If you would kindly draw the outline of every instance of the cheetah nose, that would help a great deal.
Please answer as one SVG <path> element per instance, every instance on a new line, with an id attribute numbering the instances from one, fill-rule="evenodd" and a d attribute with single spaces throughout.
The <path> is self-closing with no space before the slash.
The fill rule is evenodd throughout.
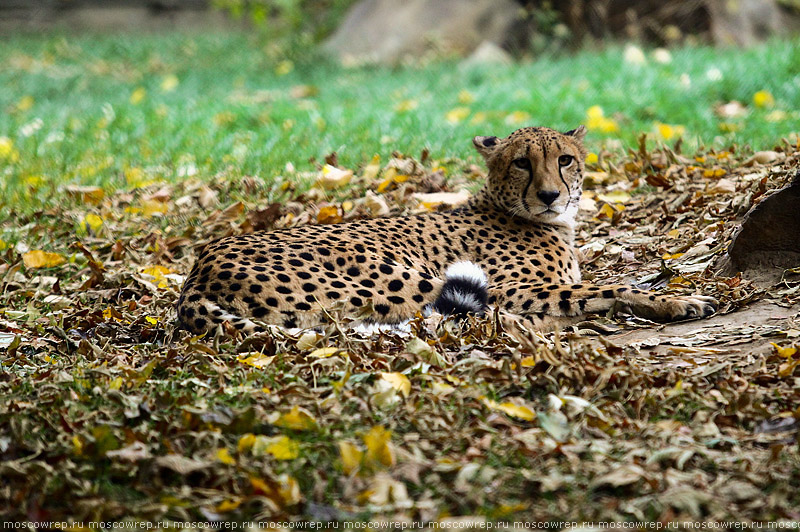
<path id="1" fill-rule="evenodd" d="M 539 191 L 536 196 L 546 205 L 550 205 L 559 197 L 560 193 L 559 191 Z"/>

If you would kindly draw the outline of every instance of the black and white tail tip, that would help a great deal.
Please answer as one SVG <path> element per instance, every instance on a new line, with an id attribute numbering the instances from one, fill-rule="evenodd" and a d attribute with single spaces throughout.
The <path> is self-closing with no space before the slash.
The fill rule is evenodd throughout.
<path id="1" fill-rule="evenodd" d="M 445 316 L 453 315 L 463 317 L 469 314 L 481 315 L 487 310 L 489 297 L 488 290 L 488 278 L 479 266 L 471 262 L 464 261 L 452 264 L 445 272 L 445 282 L 439 295 L 432 305 L 434 310 Z"/>

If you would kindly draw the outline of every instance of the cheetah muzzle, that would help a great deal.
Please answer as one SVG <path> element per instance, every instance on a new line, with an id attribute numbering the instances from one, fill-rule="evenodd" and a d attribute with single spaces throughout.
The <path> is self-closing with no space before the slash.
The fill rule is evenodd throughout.
<path id="1" fill-rule="evenodd" d="M 620 285 L 598 285 L 582 282 L 574 242 L 574 227 L 583 180 L 585 149 L 582 143 L 586 130 L 583 126 L 565 133 L 546 128 L 522 128 L 504 138 L 475 136 L 472 143 L 485 160 L 489 171 L 484 188 L 461 207 L 448 211 L 392 218 L 382 218 L 332 225 L 317 225 L 228 237 L 210 242 L 200 254 L 185 283 L 177 306 L 180 324 L 199 334 L 226 322 L 245 333 L 258 329 L 260 322 L 292 327 L 311 327 L 326 322 L 325 310 L 338 302 L 353 315 L 371 301 L 375 323 L 396 323 L 408 319 L 429 305 L 453 313 L 476 310 L 486 303 L 540 323 L 564 323 L 586 314 L 621 308 L 652 320 L 667 321 L 706 317 L 716 312 L 717 302 L 708 296 L 668 296 Z M 474 277 L 471 283 L 450 275 L 444 290 L 443 271 L 453 264 L 465 261 L 478 265 L 488 279 L 488 301 L 482 299 L 487 287 Z"/>

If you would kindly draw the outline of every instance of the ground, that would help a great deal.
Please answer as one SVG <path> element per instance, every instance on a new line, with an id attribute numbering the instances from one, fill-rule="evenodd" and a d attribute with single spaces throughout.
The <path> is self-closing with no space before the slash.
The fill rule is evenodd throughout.
<path id="1" fill-rule="evenodd" d="M 356 71 L 330 79 L 330 67 L 311 70 L 229 51 L 254 45 L 240 36 L 221 43 L 214 35 L 202 38 L 84 39 L 17 38 L 2 48 L 0 113 L 0 288 L 0 515 L 14 520 L 241 520 L 286 518 L 553 521 L 800 520 L 798 277 L 793 269 L 766 283 L 760 275 L 719 276 L 715 267 L 742 215 L 768 191 L 789 183 L 800 167 L 797 135 L 792 133 L 797 87 L 791 68 L 799 47 L 781 42 L 746 52 L 684 49 L 668 64 L 650 62 L 622 71 L 622 50 L 464 74 L 458 65 L 430 66 L 430 70 Z M 550 105 L 556 127 L 590 119 L 590 158 L 577 235 L 586 280 L 646 285 L 661 290 L 714 295 L 722 305 L 714 318 L 664 326 L 629 318 L 599 316 L 577 328 L 546 335 L 503 326 L 491 315 L 462 330 L 418 319 L 411 332 L 362 337 L 347 332 L 336 309 L 325 332 L 292 336 L 278 329 L 239 343 L 225 337 L 211 341 L 175 329 L 175 301 L 200 245 L 222 235 L 446 208 L 481 186 L 484 171 L 467 155 L 472 135 L 512 131 L 515 120 L 548 118 Z M 556 95 L 488 98 L 489 88 L 520 86 L 543 71 Z M 647 85 L 634 102 L 620 88 L 633 79 Z M 364 94 L 380 94 L 382 109 L 355 106 Z M 442 89 L 445 99 L 426 96 Z M 239 81 L 227 69 L 245 72 Z"/>
<path id="2" fill-rule="evenodd" d="M 431 519 L 470 515 L 473 519 L 546 520 L 558 514 L 584 520 L 798 518 L 797 380 L 795 283 L 760 287 L 745 278 L 714 277 L 713 261 L 723 250 L 737 219 L 761 192 L 784 184 L 797 169 L 800 156 L 786 144 L 770 164 L 741 164 L 748 158 L 713 149 L 689 158 L 670 149 L 633 152 L 626 160 L 611 157 L 591 166 L 578 233 L 586 276 L 603 282 L 668 283 L 667 289 L 716 295 L 723 306 L 712 319 L 661 326 L 636 320 L 603 318 L 555 336 L 501 328 L 492 316 L 477 321 L 463 333 L 418 321 L 411 336 L 394 333 L 362 338 L 332 324 L 323 335 L 311 332 L 293 337 L 279 330 L 237 344 L 223 339 L 211 343 L 174 328 L 174 301 L 198 245 L 220 234 L 439 208 L 438 201 L 464 196 L 453 191 L 480 181 L 480 175 L 447 175 L 403 156 L 357 172 L 338 199 L 331 196 L 331 170 L 319 173 L 320 184 L 300 194 L 288 189 L 270 205 L 260 179 L 213 185 L 192 181 L 106 195 L 93 188 L 73 189 L 62 204 L 18 223 L 24 232 L 47 232 L 54 242 L 77 240 L 69 257 L 6 250 L 4 332 L 2 427 L 3 512 L 19 518 L 132 519 L 241 519 L 289 516 L 352 519 L 380 516 Z M 103 213 L 101 226 L 84 217 L 87 202 Z M 84 219 L 84 235 L 73 234 L 75 219 Z M 592 329 L 616 330 L 600 337 Z M 397 167 L 411 170 L 398 180 Z"/>

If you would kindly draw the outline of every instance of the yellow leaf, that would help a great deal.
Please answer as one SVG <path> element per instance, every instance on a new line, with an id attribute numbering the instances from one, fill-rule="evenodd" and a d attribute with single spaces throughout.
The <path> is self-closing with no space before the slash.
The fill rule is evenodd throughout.
<path id="1" fill-rule="evenodd" d="M 221 448 L 217 450 L 216 455 L 217 460 L 227 465 L 235 465 L 236 461 L 230 454 L 227 448 Z"/>
<path id="2" fill-rule="evenodd" d="M 379 194 L 385 191 L 394 184 L 400 184 L 405 182 L 409 179 L 408 175 L 401 174 L 397 174 L 395 168 L 389 168 L 386 172 L 384 180 L 380 183 L 376 189 Z"/>
<path id="3" fill-rule="evenodd" d="M 317 222 L 321 224 L 334 224 L 342 222 L 342 217 L 337 206 L 324 206 L 326 207 L 321 207 L 317 216 Z"/>
<path id="4" fill-rule="evenodd" d="M 146 95 L 146 90 L 142 87 L 137 87 L 132 93 L 130 97 L 130 103 L 134 105 L 141 103 L 144 99 Z"/>
<path id="5" fill-rule="evenodd" d="M 87 229 L 95 233 L 102 227 L 103 223 L 103 219 L 99 216 L 95 214 L 91 213 L 84 216 L 82 223 Z"/>
<path id="6" fill-rule="evenodd" d="M 240 454 L 245 452 L 252 448 L 256 440 L 256 436 L 251 433 L 246 433 L 239 438 L 237 445 L 237 450 Z"/>
<path id="7" fill-rule="evenodd" d="M 787 119 L 788 115 L 785 111 L 779 110 L 775 110 L 770 112 L 764 117 L 766 121 L 771 122 L 779 122 Z"/>
<path id="8" fill-rule="evenodd" d="M 317 180 L 317 184 L 321 187 L 327 190 L 333 190 L 345 186 L 353 176 L 353 170 L 344 170 L 331 165 L 325 164 L 322 169 L 320 175 Z"/>
<path id="9" fill-rule="evenodd" d="M 29 110 L 34 104 L 34 98 L 29 95 L 24 95 L 19 101 L 16 106 L 18 111 L 23 112 Z"/>
<path id="10" fill-rule="evenodd" d="M 371 180 L 376 178 L 380 171 L 380 155 L 376 154 L 372 158 L 369 164 L 365 166 L 362 173 L 364 178 L 367 180 Z"/>
<path id="11" fill-rule="evenodd" d="M 258 353 L 247 356 L 240 356 L 238 361 L 244 364 L 251 366 L 255 368 L 264 368 L 270 365 L 273 360 L 276 356 L 269 356 Z"/>
<path id="12" fill-rule="evenodd" d="M 373 466 L 382 465 L 388 467 L 394 465 L 394 456 L 390 444 L 392 432 L 381 426 L 374 426 L 367 434 L 362 437 L 367 449 L 365 460 L 367 464 Z"/>
<path id="13" fill-rule="evenodd" d="M 724 122 L 720 122 L 718 128 L 723 132 L 735 132 L 740 131 L 743 127 L 742 123 Z"/>
<path id="14" fill-rule="evenodd" d="M 471 111 L 468 107 L 455 107 L 449 111 L 445 114 L 445 118 L 449 123 L 453 124 L 457 124 L 461 122 L 469 115 Z"/>
<path id="15" fill-rule="evenodd" d="M 168 203 L 155 200 L 149 199 L 147 200 L 142 200 L 141 204 L 142 206 L 142 212 L 144 216 L 151 217 L 162 214 L 166 214 L 168 211 Z"/>
<path id="16" fill-rule="evenodd" d="M 152 276 L 157 278 L 162 277 L 167 274 L 172 273 L 172 270 L 162 265 L 153 265 L 151 266 L 147 266 L 141 269 L 141 273 Z"/>
<path id="17" fill-rule="evenodd" d="M 703 176 L 707 178 L 720 178 L 726 175 L 726 170 L 719 168 L 714 169 L 707 169 L 703 171 Z"/>
<path id="18" fill-rule="evenodd" d="M 122 389 L 123 381 L 122 377 L 117 377 L 111 381 L 110 382 L 108 388 L 111 390 L 118 390 Z"/>
<path id="19" fill-rule="evenodd" d="M 486 112 L 482 111 L 477 111 L 470 120 L 471 125 L 472 124 L 480 124 L 486 122 L 489 116 Z"/>
<path id="20" fill-rule="evenodd" d="M 33 250 L 26 253 L 22 256 L 25 267 L 30 269 L 37 268 L 48 268 L 60 265 L 66 262 L 66 258 L 59 254 L 40 250 Z"/>
<path id="21" fill-rule="evenodd" d="M 341 349 L 334 347 L 327 347 L 321 348 L 316 349 L 306 356 L 312 357 L 319 358 L 326 358 L 331 356 L 341 351 Z"/>
<path id="22" fill-rule="evenodd" d="M 72 436 L 73 452 L 74 454 L 80 456 L 83 454 L 83 440 L 77 435 Z"/>
<path id="23" fill-rule="evenodd" d="M 173 273 L 171 269 L 161 265 L 155 265 L 151 266 L 148 266 L 141 269 L 141 273 L 153 277 L 153 281 L 157 286 L 159 288 L 167 288 L 169 285 L 168 280 L 164 277 L 168 274 Z"/>
<path id="24" fill-rule="evenodd" d="M 671 238 L 676 238 L 680 235 L 680 231 L 677 229 L 673 229 L 669 231 L 668 230 L 667 236 Z"/>
<path id="25" fill-rule="evenodd" d="M 159 321 L 159 320 L 157 317 L 145 316 L 145 319 L 149 324 L 153 325 L 157 325 Z"/>
<path id="26" fill-rule="evenodd" d="M 258 436 L 253 448 L 253 454 L 257 456 L 264 453 L 271 454 L 275 459 L 282 460 L 291 460 L 297 458 L 300 452 L 299 443 L 287 436 L 283 435 L 269 438 Z"/>
<path id="27" fill-rule="evenodd" d="M 294 68 L 294 63 L 290 60 L 284 60 L 279 62 L 275 69 L 275 73 L 279 76 L 283 76 L 289 74 Z"/>
<path id="28" fill-rule="evenodd" d="M 665 140 L 669 140 L 675 137 L 679 137 L 685 134 L 685 127 L 681 125 L 673 125 L 661 123 L 656 123 L 656 130 L 661 137 Z"/>
<path id="29" fill-rule="evenodd" d="M 287 413 L 281 414 L 280 417 L 273 424 L 279 427 L 302 431 L 316 428 L 317 424 L 316 420 L 312 414 L 306 410 L 296 405 Z"/>
<path id="30" fill-rule="evenodd" d="M 770 344 L 776 349 L 776 353 L 781 357 L 785 358 L 789 358 L 793 356 L 797 351 L 797 347 L 784 347 L 778 346 L 775 342 Z"/>
<path id="31" fill-rule="evenodd" d="M 625 203 L 631 199 L 631 195 L 625 191 L 619 190 L 614 190 L 604 194 L 598 194 L 596 199 L 609 203 Z"/>
<path id="32" fill-rule="evenodd" d="M 505 123 L 509 125 L 517 125 L 529 122 L 531 118 L 530 114 L 524 111 L 514 111 L 506 116 Z"/>
<path id="33" fill-rule="evenodd" d="M 608 203 L 604 203 L 600 209 L 598 213 L 597 218 L 601 218 L 606 217 L 604 218 L 612 219 L 615 212 L 614 208 Z"/>
<path id="34" fill-rule="evenodd" d="M 484 397 L 483 400 L 484 404 L 491 409 L 500 411 L 510 416 L 527 421 L 533 421 L 536 417 L 536 413 L 527 407 L 508 402 L 499 403 Z"/>
<path id="35" fill-rule="evenodd" d="M 521 366 L 524 367 L 533 367 L 536 365 L 536 361 L 534 356 L 527 356 L 521 360 Z"/>
<path id="36" fill-rule="evenodd" d="M 363 457 L 363 453 L 355 444 L 345 441 L 341 441 L 337 443 L 340 454 L 344 473 L 348 475 L 354 472 L 360 465 Z"/>
<path id="37" fill-rule="evenodd" d="M 590 165 L 594 165 L 598 163 L 598 155 L 595 153 L 591 152 L 589 153 L 588 153 L 585 159 L 585 164 Z"/>
<path id="38" fill-rule="evenodd" d="M 111 307 L 107 307 L 102 314 L 104 319 L 108 321 L 109 320 L 114 320 L 119 322 L 122 321 L 122 314 L 115 309 Z"/>
<path id="39" fill-rule="evenodd" d="M 773 96 L 769 91 L 765 90 L 757 91 L 753 96 L 753 102 L 755 106 L 761 108 L 769 107 L 774 106 L 775 100 Z"/>
<path id="40" fill-rule="evenodd" d="M 132 188 L 141 188 L 149 185 L 155 183 L 155 180 L 149 178 L 141 168 L 134 167 L 132 168 L 126 168 L 123 172 L 128 186 Z"/>
<path id="41" fill-rule="evenodd" d="M 380 374 L 382 379 L 390 383 L 395 390 L 401 393 L 404 397 L 408 397 L 411 389 L 411 384 L 409 379 L 404 374 L 396 372 L 382 372 Z"/>
<path id="42" fill-rule="evenodd" d="M 586 125 L 588 129 L 600 131 L 606 133 L 612 133 L 617 132 L 619 128 L 615 120 L 605 117 L 603 108 L 597 105 L 591 107 L 587 110 Z"/>
<path id="43" fill-rule="evenodd" d="M 415 100 L 408 99 L 400 102 L 396 104 L 394 108 L 396 112 L 401 113 L 413 110 L 418 107 L 418 102 Z"/>
<path id="44" fill-rule="evenodd" d="M 454 387 L 446 383 L 435 381 L 432 385 L 432 392 L 436 395 L 446 395 L 453 392 L 455 389 Z"/>
<path id="45" fill-rule="evenodd" d="M 161 85 L 161 90 L 164 92 L 169 92 L 173 90 L 178 86 L 179 82 L 178 78 L 174 74 L 170 74 L 165 76 L 162 80 Z"/>
<path id="46" fill-rule="evenodd" d="M 679 258 L 685 254 L 683 253 L 673 253 L 675 254 L 664 253 L 661 258 L 664 260 L 670 260 Z"/>
<path id="47" fill-rule="evenodd" d="M 786 362 L 781 364 L 780 363 L 778 374 L 779 376 L 784 378 L 789 377 L 793 375 L 795 370 L 800 364 L 800 359 L 791 359 Z"/>
<path id="48" fill-rule="evenodd" d="M 302 496 L 300 491 L 299 484 L 295 478 L 286 474 L 278 476 L 279 487 L 278 488 L 278 493 L 282 499 L 285 506 L 292 506 L 301 502 Z"/>
<path id="49" fill-rule="evenodd" d="M 13 163 L 19 161 L 19 153 L 14 147 L 13 141 L 8 137 L 4 136 L 0 136 L 0 160 L 5 160 Z"/>
<path id="50" fill-rule="evenodd" d="M 0 241 L 0 251 L 5 250 L 8 246 L 8 244 L 4 241 L 1 238 Z"/>
<path id="51" fill-rule="evenodd" d="M 243 500 L 241 499 L 230 499 L 222 502 L 216 506 L 216 511 L 221 513 L 225 513 L 236 509 L 242 504 Z"/>

